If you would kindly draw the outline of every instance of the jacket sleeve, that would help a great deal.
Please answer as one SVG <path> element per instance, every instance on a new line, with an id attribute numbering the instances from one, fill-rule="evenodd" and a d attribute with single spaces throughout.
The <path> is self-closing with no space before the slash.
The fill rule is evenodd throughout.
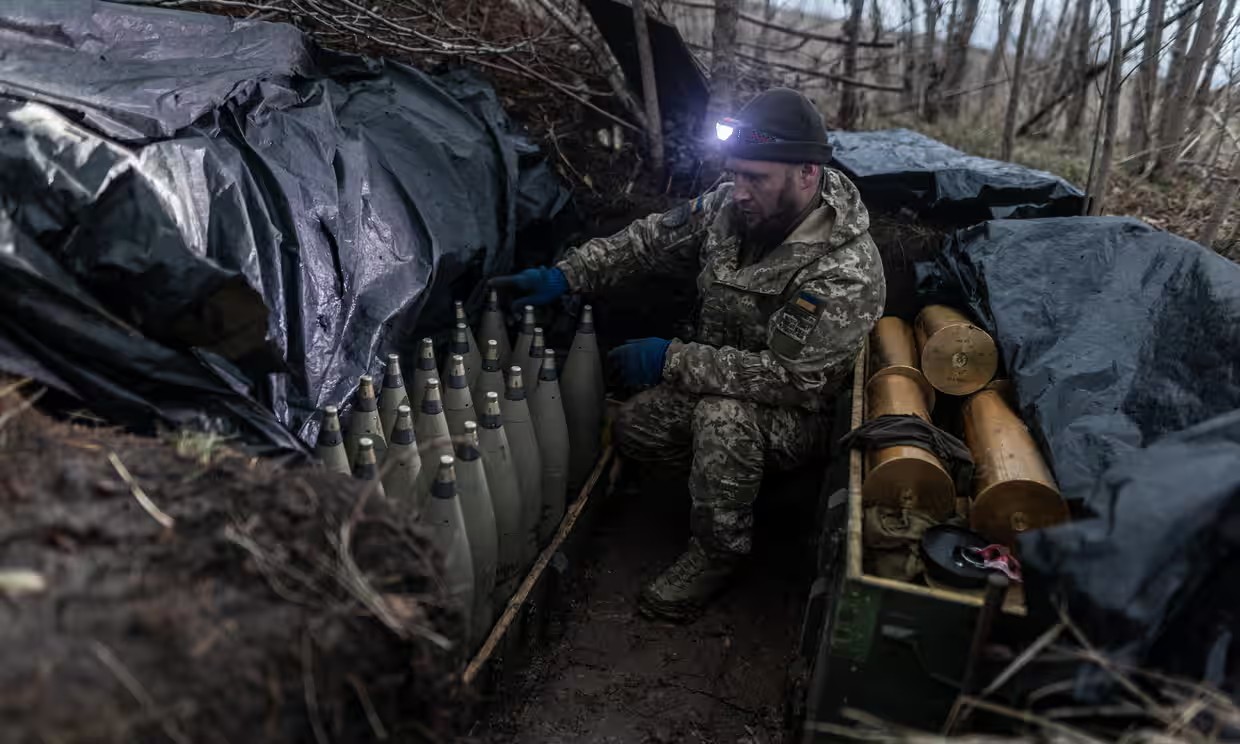
<path id="1" fill-rule="evenodd" d="M 731 184 L 724 184 L 718 188 L 662 214 L 654 214 L 634 222 L 620 232 L 607 238 L 588 240 L 556 264 L 564 273 L 573 292 L 592 292 L 620 284 L 632 278 L 651 273 L 667 275 L 695 275 L 698 270 L 698 251 L 711 224 L 730 199 Z"/>
<path id="2" fill-rule="evenodd" d="M 885 301 L 885 282 L 877 250 L 868 235 L 862 235 L 836 250 L 840 260 L 797 286 L 783 306 L 769 318 L 767 334 L 768 349 L 756 352 L 691 343 L 668 355 L 664 365 L 664 380 L 690 393 L 731 397 L 774 406 L 796 406 L 820 410 L 825 396 L 833 395 L 849 373 L 865 337 L 881 315 Z"/>

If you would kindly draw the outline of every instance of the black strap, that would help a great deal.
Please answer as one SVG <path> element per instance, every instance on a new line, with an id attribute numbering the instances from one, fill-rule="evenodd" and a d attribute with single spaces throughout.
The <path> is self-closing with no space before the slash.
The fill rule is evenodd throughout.
<path id="1" fill-rule="evenodd" d="M 884 415 L 868 421 L 845 435 L 840 441 L 845 448 L 874 449 L 895 446 L 916 446 L 932 453 L 941 460 L 953 475 L 958 496 L 969 492 L 971 486 L 974 462 L 970 451 L 961 440 L 916 416 L 910 415 Z"/>

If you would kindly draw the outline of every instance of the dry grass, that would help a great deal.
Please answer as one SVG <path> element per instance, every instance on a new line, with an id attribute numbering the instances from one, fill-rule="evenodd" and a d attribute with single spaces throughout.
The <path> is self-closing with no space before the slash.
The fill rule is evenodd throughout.
<path id="1" fill-rule="evenodd" d="M 817 724 L 822 730 L 842 741 L 900 742 L 906 744 L 931 744 L 935 742 L 959 742 L 981 744 L 995 742 L 1033 742 L 1075 744 L 1210 744 L 1240 741 L 1240 708 L 1230 697 L 1205 684 L 1119 664 L 1097 650 L 1063 611 L 1059 620 L 976 696 L 960 695 L 946 730 L 968 732 L 971 723 L 984 713 L 989 719 L 986 729 L 1018 732 L 1010 736 L 970 734 L 953 737 L 901 728 L 862 711 L 843 709 L 848 725 Z M 1073 689 L 1077 670 L 1083 666 L 1094 666 L 1112 685 L 1102 704 L 1083 705 L 1061 699 Z M 994 696 L 1013 679 L 1035 667 L 1043 686 L 1028 693 L 1029 708 L 1019 709 L 997 701 Z M 1058 673 L 1047 675 L 1048 668 Z"/>

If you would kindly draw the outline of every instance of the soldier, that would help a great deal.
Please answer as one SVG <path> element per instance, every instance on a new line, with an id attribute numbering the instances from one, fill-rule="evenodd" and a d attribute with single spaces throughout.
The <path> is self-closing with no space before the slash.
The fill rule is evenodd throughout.
<path id="1" fill-rule="evenodd" d="M 696 270 L 699 295 L 695 334 L 691 340 L 648 338 L 622 345 L 607 356 L 629 386 L 650 387 L 626 401 L 616 423 L 615 438 L 624 457 L 642 462 L 691 458 L 692 540 L 683 555 L 640 593 L 639 608 L 648 617 L 688 622 L 696 618 L 751 549 L 753 505 L 766 469 L 788 470 L 826 454 L 830 401 L 848 377 L 863 340 L 883 311 L 886 284 L 877 250 L 868 233 L 869 217 L 855 186 L 839 172 L 824 167 L 831 155 L 821 115 L 802 94 L 782 87 L 758 94 L 734 119 L 724 119 L 717 127 L 731 181 L 668 212 L 641 219 L 613 237 L 587 241 L 554 267 L 530 269 L 492 283 L 524 292 L 519 304 L 548 304 L 568 292 L 594 293 L 653 272 Z"/>

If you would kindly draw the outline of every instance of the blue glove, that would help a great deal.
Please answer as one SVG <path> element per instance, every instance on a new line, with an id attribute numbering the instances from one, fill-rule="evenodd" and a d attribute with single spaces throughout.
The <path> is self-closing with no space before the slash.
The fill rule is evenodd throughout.
<path id="1" fill-rule="evenodd" d="M 665 339 L 652 337 L 629 342 L 612 350 L 608 355 L 608 362 L 618 373 L 622 382 L 627 385 L 634 387 L 652 386 L 661 382 L 665 356 L 671 341 Z"/>
<path id="2" fill-rule="evenodd" d="M 525 270 L 517 274 L 493 278 L 489 281 L 490 286 L 499 290 L 512 290 L 524 294 L 512 303 L 518 308 L 528 304 L 538 306 L 549 304 L 568 292 L 568 282 L 563 272 L 557 268 L 538 267 Z"/>

